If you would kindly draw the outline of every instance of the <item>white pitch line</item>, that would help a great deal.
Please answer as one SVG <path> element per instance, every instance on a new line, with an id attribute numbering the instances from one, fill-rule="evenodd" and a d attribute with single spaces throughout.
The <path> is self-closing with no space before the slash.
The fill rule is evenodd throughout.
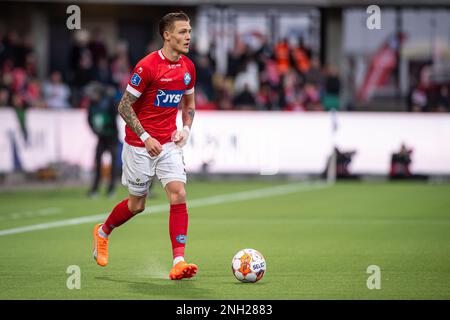
<path id="1" fill-rule="evenodd" d="M 187 202 L 188 208 L 192 208 L 226 203 L 230 202 L 245 201 L 259 198 L 263 198 L 299 192 L 311 191 L 328 187 L 329 185 L 322 183 L 298 183 L 296 184 L 291 184 L 240 192 L 189 200 Z M 60 227 L 96 222 L 103 220 L 107 217 L 109 213 L 100 214 L 87 216 L 70 219 L 32 225 L 10 229 L 0 230 L 0 236 L 29 232 L 39 230 L 43 230 Z M 159 204 L 148 208 L 142 213 L 155 213 L 168 212 L 168 204 Z"/>
<path id="2" fill-rule="evenodd" d="M 45 216 L 61 214 L 64 211 L 60 208 L 43 208 L 45 209 L 31 210 L 30 210 L 22 212 L 17 212 L 2 214 L 2 216 L 0 216 L 0 221 L 3 220 L 14 220 L 26 218 L 40 217 Z"/>

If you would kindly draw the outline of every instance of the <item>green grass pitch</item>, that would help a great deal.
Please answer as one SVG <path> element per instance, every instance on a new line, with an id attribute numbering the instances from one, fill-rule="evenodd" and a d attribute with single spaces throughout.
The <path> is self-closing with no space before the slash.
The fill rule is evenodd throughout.
<path id="1" fill-rule="evenodd" d="M 92 257 L 92 230 L 95 222 L 84 223 L 12 234 L 0 235 L 0 299 L 222 299 L 226 300 L 259 299 L 450 299 L 450 184 L 434 185 L 423 183 L 359 183 L 351 182 L 311 189 L 307 186 L 296 191 L 270 193 L 271 188 L 288 182 L 249 182 L 190 182 L 187 187 L 189 200 L 218 196 L 222 200 L 191 207 L 189 211 L 189 227 L 186 259 L 199 265 L 199 273 L 194 279 L 179 281 L 169 281 L 168 274 L 171 264 L 171 247 L 168 232 L 168 212 L 144 213 L 114 231 L 110 239 L 109 265 L 105 268 L 97 266 Z M 117 202 L 126 197 L 126 189 L 121 186 L 119 194 L 112 199 L 103 198 L 87 199 L 85 188 L 7 192 L 0 193 L 0 232 L 20 227 L 107 213 Z M 244 248 L 258 249 L 267 258 L 267 271 L 262 280 L 255 284 L 242 284 L 234 278 L 231 271 L 231 259 L 236 252 Z M 367 285 L 367 267 L 375 264 L 381 268 L 381 289 L 368 290 Z M 81 271 L 81 289 L 68 290 L 66 284 L 69 275 L 66 268 L 71 265 L 78 265 Z M 234 194 L 248 190 L 253 195 L 261 189 L 266 190 L 266 196 L 235 200 Z M 148 206 L 166 204 L 164 191 L 158 185 L 155 198 L 148 201 Z"/>

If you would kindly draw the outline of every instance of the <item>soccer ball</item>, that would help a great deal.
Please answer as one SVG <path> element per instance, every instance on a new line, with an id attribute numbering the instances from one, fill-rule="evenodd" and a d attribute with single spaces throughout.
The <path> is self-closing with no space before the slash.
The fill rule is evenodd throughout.
<path id="1" fill-rule="evenodd" d="M 254 283 L 260 280 L 263 276 L 266 270 L 266 262 L 262 254 L 256 250 L 252 249 L 243 249 L 238 252 L 232 259 L 232 271 L 234 275 L 239 281 L 249 283 Z"/>

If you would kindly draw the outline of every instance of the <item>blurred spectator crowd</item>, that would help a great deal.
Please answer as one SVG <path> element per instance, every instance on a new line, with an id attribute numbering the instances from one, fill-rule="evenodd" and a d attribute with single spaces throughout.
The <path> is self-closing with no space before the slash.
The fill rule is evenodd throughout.
<path id="1" fill-rule="evenodd" d="M 193 48 L 189 55 L 193 60 L 197 69 L 196 99 L 198 109 L 239 110 L 320 110 L 338 109 L 340 85 L 336 68 L 332 67 L 322 68 L 318 58 L 300 42 L 298 46 L 291 47 L 285 39 L 271 48 L 266 42 L 257 50 L 252 49 L 239 39 L 228 56 L 226 75 L 217 72 L 212 46 L 209 55 L 201 55 Z M 128 82 L 133 65 L 129 58 L 128 44 L 124 41 L 119 41 L 114 51 L 109 53 L 100 29 L 76 32 L 70 54 L 68 70 L 52 70 L 45 81 L 38 80 L 36 72 L 36 62 L 32 40 L 28 37 L 21 37 L 14 30 L 0 35 L 0 106 L 11 106 L 19 110 L 30 108 L 49 108 L 53 109 L 76 108 L 87 108 L 89 104 L 90 87 L 93 83 L 106 85 L 109 93 L 119 99 Z M 159 48 L 156 43 L 149 43 L 147 53 Z"/>
<path id="2" fill-rule="evenodd" d="M 223 110 L 256 110 L 317 111 L 339 109 L 340 82 L 336 67 L 330 66 L 322 67 L 318 56 L 313 54 L 310 48 L 305 46 L 300 38 L 297 45 L 292 45 L 285 39 L 271 47 L 265 38 L 259 35 L 261 46 L 256 50 L 238 38 L 227 56 L 227 69 L 224 75 L 217 72 L 215 60 L 212 55 L 215 45 L 212 46 L 208 55 L 197 53 L 194 48 L 190 55 L 196 65 L 197 75 L 196 97 L 200 107 Z"/>
<path id="3" fill-rule="evenodd" d="M 407 98 L 408 111 L 419 112 L 450 112 L 450 93 L 449 95 L 450 84 L 447 76 L 446 81 L 431 81 L 433 69 L 431 64 L 427 64 L 420 68 L 420 74 L 413 80 L 413 84 L 410 89 Z M 448 69 L 446 73 L 448 76 Z"/>
<path id="4" fill-rule="evenodd" d="M 54 109 L 77 108 L 88 108 L 90 95 L 92 91 L 88 88 L 102 83 L 111 95 L 117 96 L 127 83 L 132 68 L 129 59 L 127 46 L 125 42 L 119 42 L 114 53 L 109 53 L 103 40 L 100 30 L 95 30 L 91 33 L 84 31 L 76 33 L 71 51 L 67 70 L 52 70 L 46 79 L 40 81 L 37 76 L 36 60 L 31 39 L 27 37 L 20 37 L 17 32 L 11 31 L 5 34 L 0 34 L 0 106 L 11 106 L 18 110 L 24 110 L 28 108 L 47 108 Z"/>
<path id="5" fill-rule="evenodd" d="M 6 34 L 0 34 L 0 106 L 12 106 L 18 110 L 22 110 L 29 106 L 38 107 L 43 107 L 44 103 L 43 95 L 44 85 L 36 79 L 36 64 L 32 41 L 29 37 L 20 37 L 16 31 L 11 31 Z"/>
<path id="6" fill-rule="evenodd" d="M 291 111 L 320 111 L 339 110 L 342 104 L 339 98 L 341 90 L 339 76 L 336 66 L 329 65 L 325 66 L 321 65 L 319 57 L 299 39 L 294 46 L 285 39 L 271 46 L 263 36 L 257 35 L 260 39 L 261 46 L 255 49 L 238 38 L 231 50 L 227 55 L 226 72 L 218 72 L 217 63 L 214 57 L 215 45 L 211 45 L 208 54 L 202 54 L 193 47 L 188 56 L 195 62 L 197 73 L 196 95 L 197 109 L 224 110 L 268 110 Z M 0 106 L 10 106 L 19 111 L 29 108 L 47 108 L 54 109 L 77 108 L 89 108 L 91 85 L 105 85 L 106 91 L 117 102 L 126 86 L 135 61 L 131 62 L 127 41 L 119 41 L 113 52 L 108 51 L 101 29 L 95 29 L 90 32 L 84 30 L 76 33 L 68 60 L 68 70 L 51 70 L 47 78 L 43 80 L 37 79 L 36 60 L 31 37 L 21 36 L 13 30 L 0 35 Z M 426 86 L 420 84 L 413 88 L 408 98 L 408 107 L 410 111 L 450 111 L 448 87 L 435 88 L 432 96 Z M 145 54 L 158 49 L 158 43 L 149 43 Z M 430 106 L 431 102 L 437 106 Z"/>

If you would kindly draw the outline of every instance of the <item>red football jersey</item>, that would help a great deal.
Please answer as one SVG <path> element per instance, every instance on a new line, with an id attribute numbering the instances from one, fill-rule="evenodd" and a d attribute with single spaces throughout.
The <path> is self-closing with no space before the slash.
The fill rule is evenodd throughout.
<path id="1" fill-rule="evenodd" d="M 196 73 L 194 65 L 188 57 L 181 55 L 178 61 L 174 62 L 167 59 L 160 50 L 149 54 L 137 63 L 134 69 L 126 90 L 130 93 L 138 98 L 133 105 L 133 108 L 144 129 L 154 138 L 158 140 L 162 145 L 170 141 L 172 132 L 177 129 L 176 122 L 178 107 L 183 95 L 193 94 L 196 77 Z M 146 146 L 127 124 L 125 130 L 126 136 L 124 141 L 133 146 L 142 147 Z"/>

